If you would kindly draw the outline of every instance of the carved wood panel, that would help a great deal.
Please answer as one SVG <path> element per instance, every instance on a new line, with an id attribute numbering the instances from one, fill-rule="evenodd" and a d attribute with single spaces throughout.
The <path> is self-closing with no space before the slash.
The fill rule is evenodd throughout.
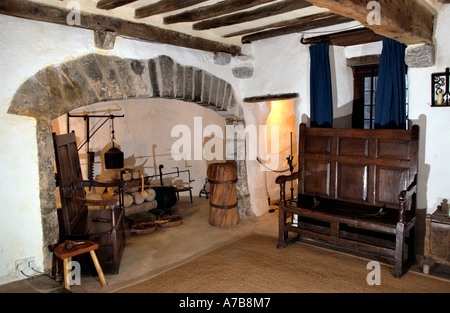
<path id="1" fill-rule="evenodd" d="M 301 178 L 299 182 L 299 192 L 308 195 L 349 201 L 390 207 L 394 208 L 398 207 L 398 198 L 400 191 L 405 190 L 414 178 L 417 172 L 416 158 L 412 157 L 417 149 L 417 138 L 410 139 L 415 136 L 411 131 L 399 130 L 379 130 L 363 131 L 356 129 L 322 129 L 301 127 L 299 142 L 299 167 Z"/>

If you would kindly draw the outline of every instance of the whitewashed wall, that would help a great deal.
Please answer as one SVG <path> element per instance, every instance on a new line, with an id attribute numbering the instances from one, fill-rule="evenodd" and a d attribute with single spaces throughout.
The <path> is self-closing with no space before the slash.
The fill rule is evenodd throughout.
<path id="1" fill-rule="evenodd" d="M 444 5 L 442 11 L 438 14 L 435 31 L 436 53 L 436 61 L 435 66 L 421 69 L 417 68 L 412 68 L 408 69 L 410 113 L 410 119 L 421 127 L 420 138 L 419 178 L 419 191 L 418 206 L 422 208 L 427 208 L 428 213 L 434 212 L 437 205 L 441 204 L 443 199 L 450 200 L 450 169 L 448 160 L 450 155 L 450 129 L 449 125 L 450 119 L 450 107 L 439 108 L 437 107 L 431 107 L 431 73 L 444 72 L 447 67 L 450 67 L 450 43 L 449 39 L 450 19 L 450 5 Z"/>

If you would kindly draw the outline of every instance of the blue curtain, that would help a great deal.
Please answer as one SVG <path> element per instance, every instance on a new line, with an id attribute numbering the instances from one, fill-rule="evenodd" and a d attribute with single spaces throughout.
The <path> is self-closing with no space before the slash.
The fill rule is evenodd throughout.
<path id="1" fill-rule="evenodd" d="M 311 127 L 332 127 L 333 115 L 332 91 L 329 54 L 329 43 L 324 43 L 310 46 L 310 57 L 311 61 L 310 78 L 310 90 L 311 122 L 310 120 Z"/>
<path id="2" fill-rule="evenodd" d="M 375 110 L 375 128 L 388 128 L 392 129 L 399 128 L 403 129 L 406 128 L 406 74 L 405 53 L 406 46 L 403 44 L 391 39 L 383 37 L 383 47 L 379 66 L 378 81 L 376 93 Z"/>

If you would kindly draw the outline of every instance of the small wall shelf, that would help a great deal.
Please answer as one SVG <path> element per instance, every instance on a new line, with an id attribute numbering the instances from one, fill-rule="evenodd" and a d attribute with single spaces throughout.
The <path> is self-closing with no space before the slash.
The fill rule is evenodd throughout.
<path id="1" fill-rule="evenodd" d="M 446 67 L 446 71 L 441 73 L 432 73 L 432 96 L 431 107 L 450 107 L 449 81 L 450 73 L 450 69 Z"/>

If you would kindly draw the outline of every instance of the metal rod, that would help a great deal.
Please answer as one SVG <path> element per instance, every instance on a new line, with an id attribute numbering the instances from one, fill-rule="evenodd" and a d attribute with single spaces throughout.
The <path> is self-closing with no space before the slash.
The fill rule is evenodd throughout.
<path id="1" fill-rule="evenodd" d="M 163 173 L 162 175 L 162 168 L 164 168 L 164 165 L 160 164 L 162 165 L 159 165 L 159 170 L 160 182 L 161 186 L 163 186 L 163 182 L 162 177 Z"/>
<path id="2" fill-rule="evenodd" d="M 87 117 L 98 118 L 110 117 L 119 118 L 124 117 L 124 115 L 98 115 L 80 114 L 81 115 L 72 114 L 68 113 L 68 117 L 83 118 Z"/>
<path id="3" fill-rule="evenodd" d="M 87 148 L 86 146 L 86 151 L 89 152 L 89 144 L 91 136 L 90 135 L 90 128 L 89 117 L 87 116 L 86 115 L 84 119 L 86 122 L 86 141 L 85 141 Z"/>
<path id="4" fill-rule="evenodd" d="M 88 143 L 90 139 L 91 138 L 92 138 L 95 133 L 109 120 L 109 116 L 105 121 L 92 132 L 93 133 L 89 135 L 89 131 L 87 134 L 87 137 L 85 141 L 82 143 L 78 149 L 78 152 L 84 145 L 84 144 Z"/>
<path id="5" fill-rule="evenodd" d="M 196 180 L 191 180 L 190 177 L 190 170 L 180 170 L 182 171 L 172 172 L 162 173 L 162 171 L 160 171 L 160 174 L 151 175 L 147 176 L 144 176 L 145 179 L 149 178 L 160 177 L 160 183 L 161 181 L 161 177 L 167 175 L 177 174 L 178 176 L 176 177 L 179 177 L 179 174 L 184 172 L 188 172 L 188 176 L 189 182 L 193 182 Z M 164 167 L 163 165 L 159 165 L 163 168 Z"/>
<path id="6" fill-rule="evenodd" d="M 120 118 L 125 116 L 123 115 L 112 115 L 114 114 L 106 115 L 100 115 L 80 114 L 73 114 L 67 113 L 67 132 L 69 133 L 70 130 L 69 123 L 71 117 L 78 118 L 84 118 L 87 122 L 88 125 L 89 123 L 89 118 L 106 118 L 106 120 L 90 135 L 89 136 L 89 131 L 87 131 L 86 140 L 82 143 L 78 149 L 78 151 L 87 143 L 98 130 L 99 129 L 111 118 Z"/>
<path id="7" fill-rule="evenodd" d="M 89 141 L 93 136 L 109 119 L 118 118 L 124 117 L 124 115 L 91 115 L 87 114 L 79 115 L 75 115 L 68 113 L 67 112 L 67 117 L 68 133 L 69 131 L 69 118 L 71 117 L 80 118 L 84 118 L 87 122 L 87 127 L 89 127 L 89 118 L 106 118 L 102 123 L 102 124 L 97 127 L 90 135 L 90 129 L 87 129 L 86 134 L 86 139 L 78 148 L 78 152 L 87 142 L 89 149 Z"/>
<path id="8" fill-rule="evenodd" d="M 446 68 L 445 77 L 446 75 L 446 89 L 443 95 L 443 96 L 447 95 L 447 99 L 446 101 L 447 103 L 445 104 L 449 105 L 450 92 L 449 87 L 450 70 L 449 68 Z"/>

